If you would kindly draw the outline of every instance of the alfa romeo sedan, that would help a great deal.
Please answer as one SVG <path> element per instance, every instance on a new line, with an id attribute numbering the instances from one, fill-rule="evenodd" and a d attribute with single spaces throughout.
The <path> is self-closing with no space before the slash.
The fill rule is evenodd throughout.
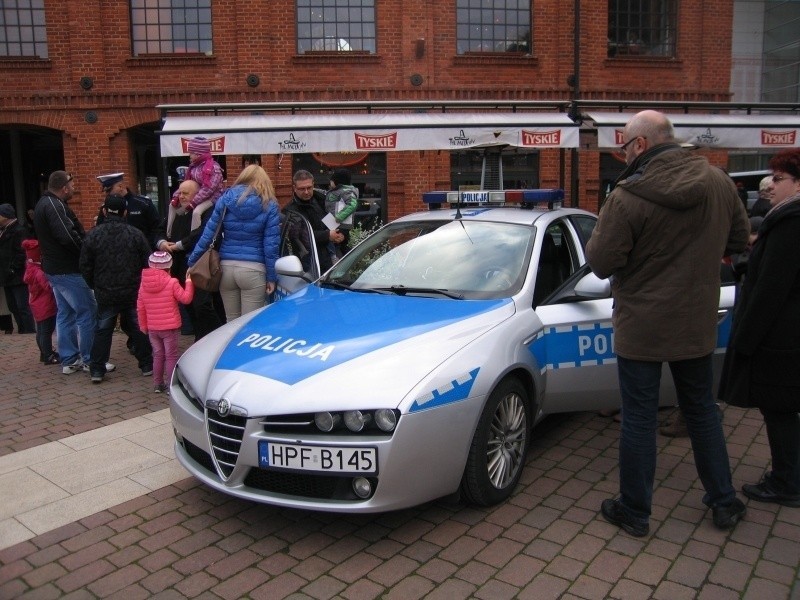
<path id="1" fill-rule="evenodd" d="M 534 424 L 549 414 L 617 407 L 619 398 L 612 330 L 610 286 L 590 273 L 583 252 L 597 217 L 578 209 L 490 207 L 477 204 L 448 208 L 447 195 L 430 200 L 443 208 L 402 217 L 371 234 L 321 277 L 307 222 L 294 218 L 286 224 L 278 263 L 280 300 L 223 326 L 189 348 L 180 359 L 170 385 L 170 406 L 177 457 L 193 476 L 222 493 L 272 505 L 338 512 L 380 512 L 408 507 L 453 494 L 474 505 L 492 505 L 508 499 L 520 479 Z M 718 360 L 727 341 L 735 289 L 721 287 Z M 662 404 L 676 402 L 667 368 L 662 383 Z"/>

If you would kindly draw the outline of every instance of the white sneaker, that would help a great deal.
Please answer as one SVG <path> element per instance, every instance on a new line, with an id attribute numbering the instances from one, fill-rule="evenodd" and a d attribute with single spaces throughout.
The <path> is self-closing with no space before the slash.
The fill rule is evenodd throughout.
<path id="1" fill-rule="evenodd" d="M 112 363 L 108 362 L 107 362 L 105 366 L 106 366 L 106 373 L 108 373 L 112 372 L 116 369 L 116 365 Z M 90 372 L 90 367 L 88 364 L 82 363 L 81 369 L 85 372 Z M 76 371 L 71 371 L 74 372 Z"/>
<path id="2" fill-rule="evenodd" d="M 88 365 L 83 364 L 82 359 L 77 359 L 76 361 L 70 364 L 62 366 L 62 374 L 69 375 L 75 373 L 81 370 L 88 371 Z"/>

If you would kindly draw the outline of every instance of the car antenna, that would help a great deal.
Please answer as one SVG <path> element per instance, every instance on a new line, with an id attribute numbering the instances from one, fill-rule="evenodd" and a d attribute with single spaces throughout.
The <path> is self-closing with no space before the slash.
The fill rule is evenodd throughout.
<path id="1" fill-rule="evenodd" d="M 460 190 L 457 195 L 456 206 L 456 213 L 454 219 L 456 220 L 460 220 L 462 219 L 462 215 L 460 211 L 461 198 L 462 194 Z"/>

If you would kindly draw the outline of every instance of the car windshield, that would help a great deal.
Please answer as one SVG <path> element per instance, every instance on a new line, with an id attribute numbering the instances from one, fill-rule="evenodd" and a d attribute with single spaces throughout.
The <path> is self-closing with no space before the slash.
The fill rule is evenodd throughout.
<path id="1" fill-rule="evenodd" d="M 320 283 L 362 291 L 375 291 L 406 295 L 434 295 L 470 299 L 497 298 L 511 296 L 519 290 L 524 281 L 535 231 L 533 227 L 506 223 L 457 220 L 453 221 L 422 221 L 396 222 L 383 228 L 362 242 L 341 259 Z"/>

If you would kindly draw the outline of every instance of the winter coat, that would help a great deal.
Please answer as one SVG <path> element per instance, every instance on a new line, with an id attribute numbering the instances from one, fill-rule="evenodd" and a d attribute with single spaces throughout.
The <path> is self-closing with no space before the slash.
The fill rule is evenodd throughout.
<path id="1" fill-rule="evenodd" d="M 26 264 L 26 268 L 24 276 L 24 283 L 27 285 L 29 293 L 29 307 L 36 322 L 43 321 L 55 315 L 57 310 L 55 298 L 51 287 L 41 267 L 41 263 L 28 260 Z"/>
<path id="2" fill-rule="evenodd" d="M 24 226 L 15 219 L 10 221 L 5 227 L 0 227 L 0 286 L 9 286 L 22 285 L 25 271 L 26 255 L 21 246 L 22 240 L 27 238 L 27 232 Z"/>
<path id="3" fill-rule="evenodd" d="M 644 361 L 669 361 L 696 358 L 710 354 L 716 346 L 720 283 L 720 265 L 722 256 L 745 249 L 749 237 L 750 225 L 732 180 L 721 170 L 710 166 L 706 158 L 681 148 L 676 144 L 659 144 L 648 150 L 628 167 L 605 203 L 586 249 L 587 260 L 593 272 L 600 278 L 612 277 L 614 341 L 615 353 L 625 358 Z"/>
<path id="4" fill-rule="evenodd" d="M 192 180 L 198 183 L 200 188 L 187 209 L 192 210 L 204 202 L 209 201 L 215 204 L 224 192 L 224 175 L 221 167 L 210 154 L 200 156 L 190 165 L 183 180 Z M 177 189 L 171 199 L 172 206 L 177 207 L 181 204 Z"/>
<path id="5" fill-rule="evenodd" d="M 743 407 L 755 407 L 782 412 L 799 412 L 800 408 L 800 304 L 800 195 L 768 213 L 759 230 L 759 235 L 750 254 L 747 273 L 737 303 L 720 383 L 719 398 L 732 405 Z"/>
<path id="6" fill-rule="evenodd" d="M 162 232 L 160 229 L 160 218 L 157 209 L 149 197 L 132 194 L 129 189 L 124 197 L 126 201 L 126 210 L 125 221 L 142 232 L 145 236 L 152 248 L 156 248 L 156 243 Z M 96 220 L 96 225 L 100 225 L 104 222 L 106 218 L 101 207 Z"/>
<path id="7" fill-rule="evenodd" d="M 119 216 L 109 215 L 104 223 L 92 229 L 84 240 L 80 256 L 80 270 L 89 287 L 93 289 L 98 305 L 135 304 L 139 288 L 142 268 L 147 266 L 151 248 L 143 233 L 127 223 Z"/>
<path id="8" fill-rule="evenodd" d="M 247 188 L 241 184 L 227 190 L 217 202 L 200 238 L 188 259 L 189 267 L 193 266 L 210 245 L 224 208 L 227 208 L 222 229 L 222 239 L 219 251 L 221 260 L 252 262 L 264 265 L 266 269 L 266 282 L 277 282 L 275 263 L 279 254 L 281 220 L 277 203 L 273 198 L 264 209 L 261 197 L 254 193 L 250 193 L 239 203 L 240 197 Z"/>
<path id="9" fill-rule="evenodd" d="M 343 184 L 329 191 L 326 196 L 325 205 L 326 209 L 329 213 L 333 214 L 339 224 L 341 229 L 351 229 L 353 225 L 353 213 L 357 210 L 358 204 L 359 192 L 357 188 L 351 185 Z"/>
<path id="10" fill-rule="evenodd" d="M 145 333 L 152 331 L 163 331 L 181 328 L 181 317 L 178 303 L 188 304 L 193 300 L 194 290 L 192 282 L 187 279 L 184 287 L 164 269 L 149 267 L 142 271 L 137 303 L 137 312 L 140 330 Z"/>
<path id="11" fill-rule="evenodd" d="M 34 212 L 34 224 L 42 255 L 42 268 L 47 275 L 80 273 L 79 260 L 82 241 L 86 234 L 78 218 L 65 202 L 51 192 L 47 190 L 37 203 Z"/>

